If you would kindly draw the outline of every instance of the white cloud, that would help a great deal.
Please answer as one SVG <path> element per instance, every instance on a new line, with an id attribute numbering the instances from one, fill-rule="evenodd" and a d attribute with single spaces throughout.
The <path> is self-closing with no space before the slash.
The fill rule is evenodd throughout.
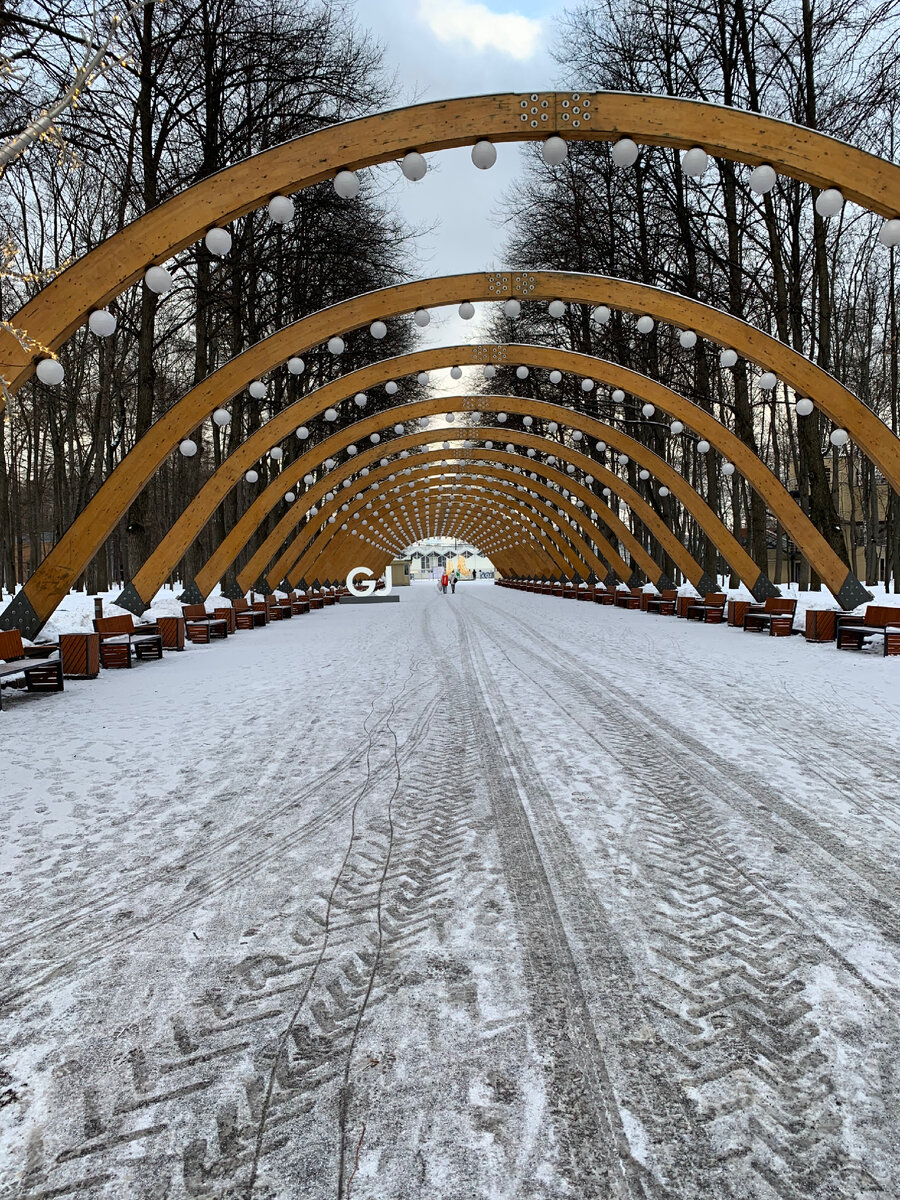
<path id="1" fill-rule="evenodd" d="M 419 0 L 419 15 L 438 40 L 446 44 L 462 43 L 481 53 L 491 49 L 520 61 L 526 61 L 534 57 L 542 46 L 542 22 L 514 12 L 498 14 L 493 12 L 483 4 L 460 0 Z"/>

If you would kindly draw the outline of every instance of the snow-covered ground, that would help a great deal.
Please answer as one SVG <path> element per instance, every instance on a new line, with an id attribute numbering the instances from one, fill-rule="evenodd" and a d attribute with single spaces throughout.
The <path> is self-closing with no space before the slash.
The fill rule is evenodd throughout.
<path id="1" fill-rule="evenodd" d="M 444 597 L 426 583 L 403 591 L 400 604 L 343 606 L 295 619 L 37 697 L 6 693 L 1 718 L 3 801 L 0 817 L 0 1196 L 128 1200 L 418 1200 L 646 1198 L 657 1200 L 860 1200 L 900 1196 L 900 963 L 900 792 L 896 751 L 900 669 L 897 659 L 520 593 L 471 582 Z M 93 602 L 76 596 L 55 620 L 70 629 Z"/>

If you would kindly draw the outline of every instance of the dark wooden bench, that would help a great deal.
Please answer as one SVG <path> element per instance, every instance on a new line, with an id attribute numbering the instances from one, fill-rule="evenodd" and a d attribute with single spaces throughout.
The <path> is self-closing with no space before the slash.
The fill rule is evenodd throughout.
<path id="1" fill-rule="evenodd" d="M 204 604 L 191 604 L 182 606 L 187 638 L 193 643 L 200 644 L 208 644 L 211 640 L 228 638 L 228 619 L 206 611 Z"/>
<path id="2" fill-rule="evenodd" d="M 640 610 L 643 593 L 643 588 L 631 588 L 629 591 L 617 590 L 615 594 L 615 606 L 621 608 L 629 610 Z"/>
<path id="3" fill-rule="evenodd" d="M 290 595 L 290 599 L 292 611 L 295 615 L 302 615 L 310 612 L 310 605 L 309 600 L 305 594 L 295 590 Z"/>
<path id="4" fill-rule="evenodd" d="M 132 650 L 139 661 L 160 660 L 163 656 L 163 642 L 156 625 L 149 623 L 136 626 L 130 613 L 120 616 L 97 618 L 93 622 L 95 630 L 100 636 L 100 662 L 105 669 L 132 668 Z"/>
<path id="5" fill-rule="evenodd" d="M 677 589 L 665 589 L 657 595 L 652 595 L 646 600 L 645 609 L 646 612 L 658 613 L 661 615 L 674 615 L 677 597 Z"/>
<path id="6" fill-rule="evenodd" d="M 251 607 L 249 601 L 244 597 L 239 597 L 232 602 L 232 606 L 235 616 L 236 628 L 240 630 L 266 626 L 268 622 L 268 613 L 264 610 L 259 610 Z"/>
<path id="7" fill-rule="evenodd" d="M 30 693 L 64 691 L 63 667 L 57 643 L 49 643 L 25 648 L 19 630 L 0 631 L 0 680 L 19 675 L 24 676 L 25 688 Z M 0 683 L 0 709 L 2 709 L 2 683 Z"/>
<path id="8" fill-rule="evenodd" d="M 793 624 L 797 603 L 796 599 L 771 597 L 762 605 L 752 605 L 744 612 L 743 627 L 745 631 L 768 631 L 771 636 L 779 637 L 790 636 L 793 630 Z"/>
<path id="9" fill-rule="evenodd" d="M 701 602 L 696 601 L 688 605 L 685 614 L 688 620 L 695 620 L 705 623 L 722 623 L 724 619 L 726 599 L 725 593 L 707 593 Z"/>
<path id="10" fill-rule="evenodd" d="M 593 601 L 602 605 L 611 606 L 615 605 L 616 591 L 606 586 L 598 586 L 594 591 Z"/>
<path id="11" fill-rule="evenodd" d="M 869 605 L 862 618 L 855 614 L 848 615 L 836 614 L 836 644 L 838 649 L 862 649 L 867 639 L 874 636 L 883 636 L 883 656 L 900 656 L 900 607 Z"/>

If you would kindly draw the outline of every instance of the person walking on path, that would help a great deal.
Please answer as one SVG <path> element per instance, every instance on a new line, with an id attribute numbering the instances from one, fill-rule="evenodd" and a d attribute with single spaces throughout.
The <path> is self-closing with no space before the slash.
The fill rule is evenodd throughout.
<path id="1" fill-rule="evenodd" d="M 441 591 L 445 594 L 447 589 L 448 581 L 448 576 L 446 572 L 441 576 Z"/>
<path id="2" fill-rule="evenodd" d="M 451 582 L 451 593 L 455 595 L 455 591 L 458 575 L 454 574 L 451 579 L 450 584 Z"/>

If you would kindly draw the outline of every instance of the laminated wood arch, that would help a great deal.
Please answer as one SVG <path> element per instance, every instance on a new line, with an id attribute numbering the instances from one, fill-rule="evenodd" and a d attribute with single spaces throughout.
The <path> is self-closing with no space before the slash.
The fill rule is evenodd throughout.
<path id="1" fill-rule="evenodd" d="M 497 142 L 538 140 L 556 132 L 571 140 L 614 140 L 625 134 L 640 143 L 681 148 L 700 145 L 713 155 L 753 165 L 769 163 L 781 173 L 819 187 L 838 186 L 846 198 L 887 217 L 900 214 L 900 167 L 815 131 L 751 113 L 692 100 L 613 92 L 573 93 L 546 92 L 471 97 L 424 103 L 334 125 L 260 153 L 201 181 L 140 218 L 70 266 L 13 317 L 12 324 L 47 346 L 57 348 L 85 319 L 91 309 L 104 305 L 141 277 L 148 265 L 162 261 L 200 239 L 209 227 L 227 223 L 267 202 L 274 193 L 294 192 L 327 179 L 343 168 L 356 169 L 395 159 L 413 147 L 423 153 L 473 143 L 483 137 Z M 4 332 L 0 344 L 0 372 L 13 391 L 30 375 L 34 363 L 17 339 Z"/>
<path id="2" fill-rule="evenodd" d="M 450 455 L 458 455 L 463 469 L 471 464 L 472 474 L 499 472 L 500 467 L 515 468 L 538 474 L 561 488 L 565 487 L 595 513 L 595 520 L 609 528 L 629 551 L 633 562 L 660 588 L 670 585 L 661 568 L 656 564 L 616 515 L 587 487 L 552 467 L 507 451 L 478 449 L 474 451 L 452 451 L 434 450 L 412 454 L 402 464 L 415 470 L 419 465 L 437 462 Z M 284 579 L 298 579 L 308 574 L 308 563 L 321 555 L 334 531 L 329 517 L 339 514 L 342 496 L 326 502 L 291 541 L 265 575 L 266 586 L 275 587 Z M 696 586 L 704 576 L 702 569 L 665 525 L 631 487 L 584 455 L 562 446 L 556 457 L 563 457 L 587 470 L 594 469 L 595 478 L 635 499 L 643 515 L 646 510 L 679 567 Z M 246 592 L 262 574 L 264 566 L 302 519 L 303 512 L 296 514 L 291 509 L 236 579 L 240 593 Z M 327 477 L 302 497 L 306 507 L 318 504 L 322 495 L 331 488 Z M 365 482 L 380 484 L 399 468 L 398 461 L 392 460 L 387 466 L 373 471 Z M 510 432 L 511 440 L 537 448 L 546 447 L 546 440 L 535 435 Z M 616 555 L 617 561 L 607 559 L 612 570 L 623 581 L 633 578 L 633 571 Z M 469 431 L 486 441 L 501 434 L 502 430 L 489 428 Z M 538 482 L 514 474 L 510 477 L 525 487 L 538 489 Z M 593 539 L 603 557 L 608 546 L 598 529 L 598 538 Z M 405 443 L 421 442 L 421 436 L 397 439 Z M 445 430 L 435 430 L 432 435 L 435 441 L 441 440 Z M 205 576 L 204 585 L 218 576 L 214 570 Z"/>
<path id="3" fill-rule="evenodd" d="M 823 414 L 848 430 L 856 445 L 876 463 L 890 484 L 900 493 L 900 441 L 881 420 L 828 374 L 786 346 L 744 322 L 701 303 L 651 287 L 605 277 L 559 272 L 460 275 L 402 285 L 354 298 L 296 322 L 245 351 L 198 384 L 160 418 L 98 490 L 0 618 L 0 627 L 18 626 L 33 637 L 112 532 L 121 517 L 165 459 L 193 429 L 253 379 L 329 336 L 421 307 L 451 303 L 462 298 L 496 300 L 512 294 L 543 300 L 560 296 L 585 304 L 604 303 L 632 313 L 644 312 L 663 322 L 694 329 L 702 336 L 770 369 L 800 394 L 811 396 Z M 837 594 L 843 585 L 833 583 L 837 568 L 817 564 L 815 539 L 790 531 L 791 510 L 803 513 L 793 501 L 773 510 L 817 572 Z M 694 405 L 688 422 L 715 445 L 720 445 L 719 431 L 726 430 L 708 414 L 702 414 L 717 429 L 702 432 L 697 424 L 703 411 Z M 848 579 L 842 603 L 851 607 L 869 596 L 857 581 Z M 316 408 L 293 406 L 297 424 L 311 418 Z M 635 375 L 629 390 L 641 397 L 640 376 Z M 734 460 L 739 451 L 722 444 L 723 452 Z M 479 354 L 490 357 L 493 348 L 482 347 Z M 395 374 L 412 367 L 394 367 Z"/>
<path id="4" fill-rule="evenodd" d="M 411 456 L 403 465 L 413 471 L 413 477 L 387 490 L 383 481 L 397 468 L 395 464 L 376 470 L 366 482 L 368 486 L 362 496 L 354 497 L 345 513 L 341 511 L 342 496 L 326 503 L 303 529 L 282 557 L 286 565 L 281 575 L 277 575 L 278 563 L 266 579 L 267 588 L 273 587 L 272 579 L 277 576 L 276 583 L 315 577 L 317 572 L 310 564 L 327 555 L 331 543 L 340 539 L 343 525 L 353 521 L 357 513 L 367 515 L 366 506 L 371 503 L 373 512 L 383 499 L 400 492 L 404 499 L 418 500 L 422 486 L 430 487 L 435 478 L 446 479 L 448 475 L 462 474 L 468 488 L 497 487 L 526 509 L 533 504 L 533 498 L 518 490 L 524 488 L 563 510 L 571 523 L 598 548 L 596 553 L 578 547 L 581 558 L 595 575 L 602 577 L 613 571 L 622 581 L 631 577 L 632 571 L 617 552 L 605 541 L 601 532 L 579 508 L 543 482 L 528 480 L 507 470 L 500 458 L 486 466 L 471 464 L 472 470 L 466 472 L 467 463 L 462 463 L 453 471 L 433 473 L 447 451 L 432 451 Z M 476 489 L 471 496 L 466 492 L 459 498 L 461 503 L 484 496 Z M 655 565 L 645 552 L 641 559 L 653 570 Z M 474 479 L 475 475 L 486 476 L 487 482 Z M 516 461 L 514 455 L 504 455 L 503 459 Z M 372 491 L 372 483 L 378 484 L 380 490 Z M 329 522 L 332 515 L 336 517 L 336 523 Z M 579 488 L 577 492 L 588 494 L 585 489 Z M 598 555 L 605 560 L 601 565 Z"/>

